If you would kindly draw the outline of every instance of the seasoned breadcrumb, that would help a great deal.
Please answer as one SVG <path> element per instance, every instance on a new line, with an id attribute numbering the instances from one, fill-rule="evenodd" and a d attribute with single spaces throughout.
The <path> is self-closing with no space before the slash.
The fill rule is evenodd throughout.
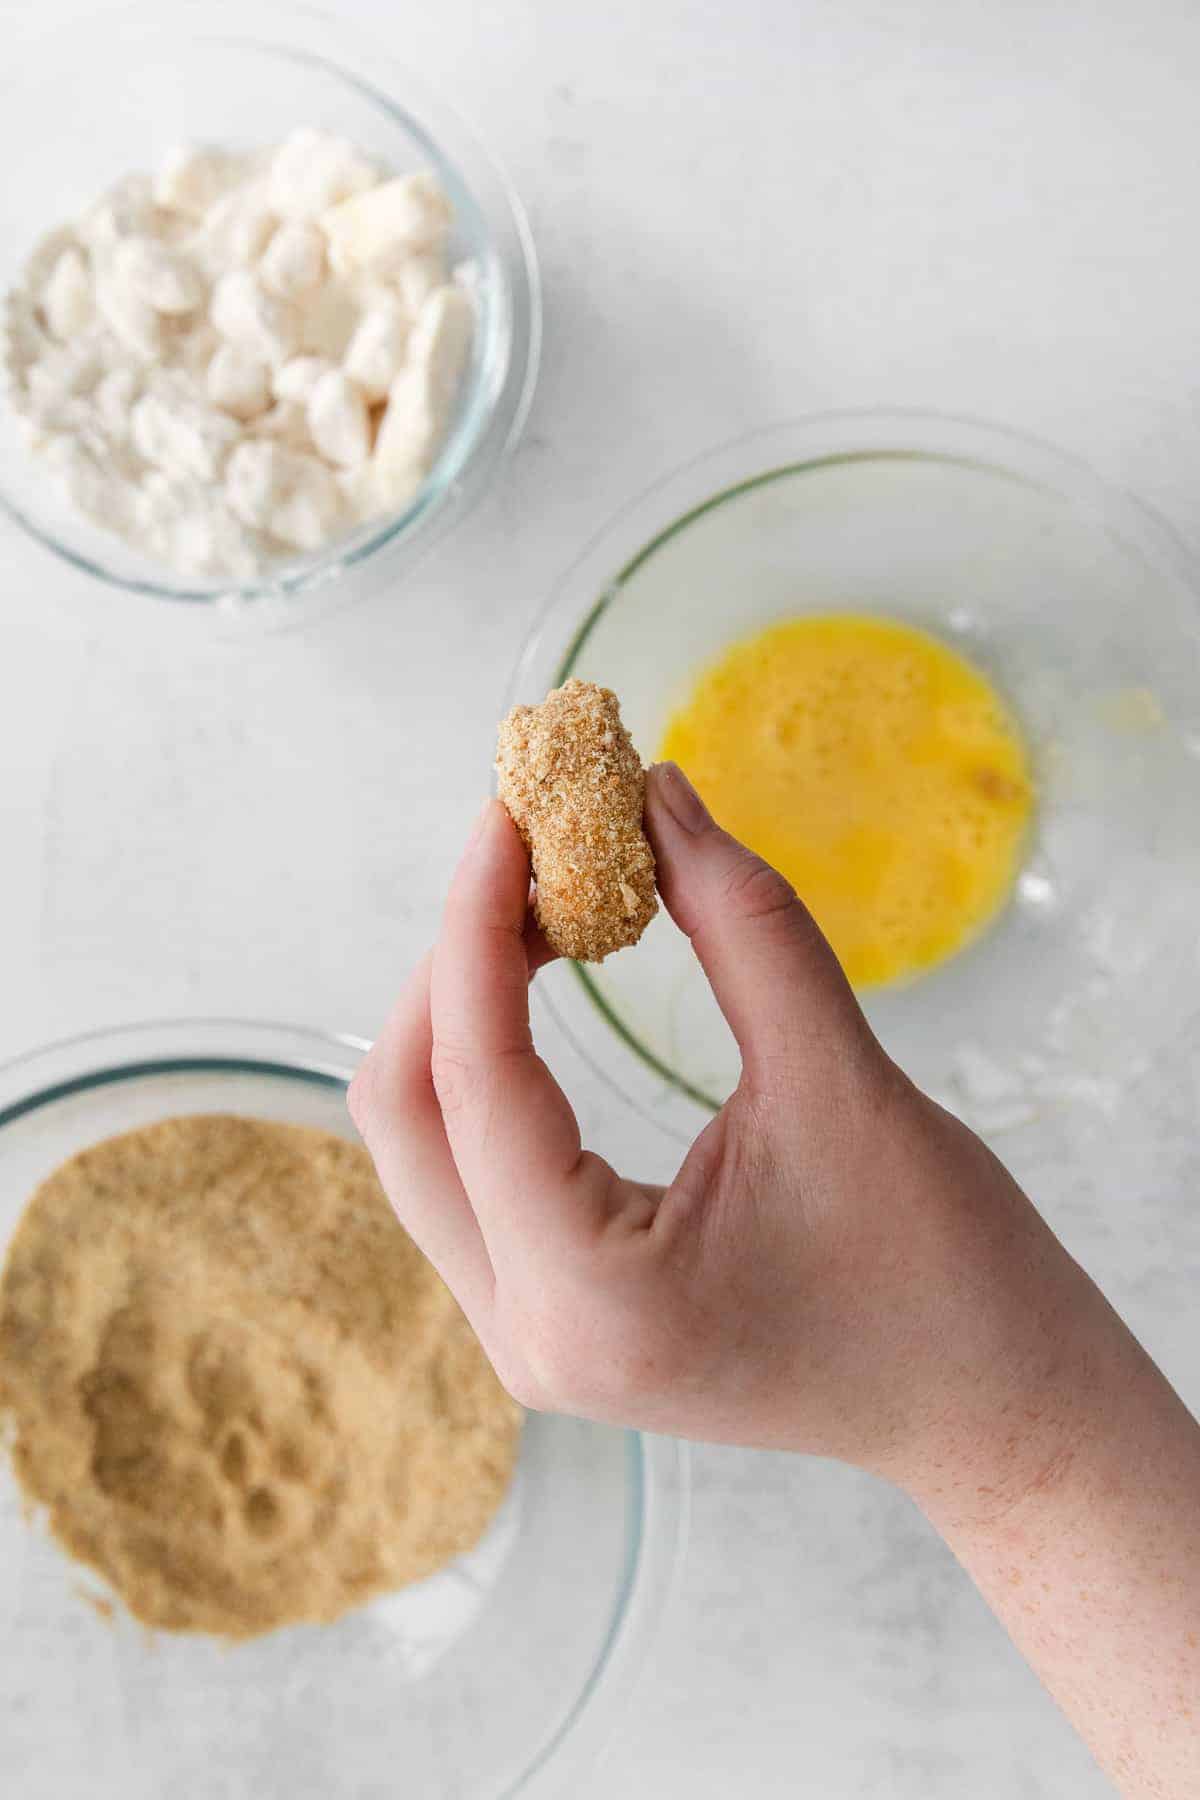
<path id="1" fill-rule="evenodd" d="M 615 693 L 591 683 L 572 678 L 535 707 L 517 706 L 499 728 L 496 766 L 499 794 L 530 851 L 535 881 L 535 913 L 546 939 L 558 954 L 580 961 L 600 961 L 612 951 L 635 944 L 657 910 L 654 855 L 641 827 L 646 774 L 621 718 Z"/>

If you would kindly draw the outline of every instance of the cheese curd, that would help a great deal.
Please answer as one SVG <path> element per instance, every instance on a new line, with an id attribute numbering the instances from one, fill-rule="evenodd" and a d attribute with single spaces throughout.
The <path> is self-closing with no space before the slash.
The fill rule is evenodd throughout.
<path id="1" fill-rule="evenodd" d="M 448 265 L 451 204 L 430 172 L 392 176 L 335 134 L 305 126 L 274 148 L 248 153 L 192 144 L 171 149 L 154 175 L 127 176 L 75 221 L 48 234 L 29 256 L 20 282 L 5 298 L 2 346 L 9 396 L 33 449 L 81 512 L 184 575 L 248 580 L 297 551 L 312 552 L 357 525 L 406 505 L 430 471 L 453 417 L 477 326 L 473 298 Z"/>

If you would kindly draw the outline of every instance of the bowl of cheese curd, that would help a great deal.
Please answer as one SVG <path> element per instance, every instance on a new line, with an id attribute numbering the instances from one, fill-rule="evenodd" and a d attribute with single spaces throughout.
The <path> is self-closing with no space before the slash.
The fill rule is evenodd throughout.
<path id="1" fill-rule="evenodd" d="M 1078 1109 L 1108 1111 L 1166 1049 L 1197 987 L 1193 898 L 1200 880 L 1200 615 L 1197 574 L 1167 527 L 1074 459 L 1021 436 L 969 421 L 909 413 L 823 416 L 758 433 L 700 458 L 643 497 L 595 540 L 568 575 L 523 653 L 512 698 L 530 701 L 571 675 L 613 687 L 643 760 L 677 760 L 723 825 L 786 873 L 826 933 L 885 1047 L 919 1083 L 989 1136 L 1042 1127 Z M 739 1053 L 683 935 L 661 914 L 636 948 L 594 966 L 559 966 L 539 979 L 544 1004 L 596 1070 L 671 1133 L 688 1139 L 737 1086 Z"/>
<path id="2" fill-rule="evenodd" d="M 18 69 L 0 77 L 6 140 L 25 173 L 1 198 L 0 511 L 72 566 L 113 586 L 169 599 L 286 610 L 379 558 L 389 581 L 491 481 L 519 434 L 530 402 L 541 338 L 537 267 L 521 202 L 474 133 L 419 79 L 332 17 L 271 0 L 190 10 L 136 6 L 82 22 L 30 21 Z"/>

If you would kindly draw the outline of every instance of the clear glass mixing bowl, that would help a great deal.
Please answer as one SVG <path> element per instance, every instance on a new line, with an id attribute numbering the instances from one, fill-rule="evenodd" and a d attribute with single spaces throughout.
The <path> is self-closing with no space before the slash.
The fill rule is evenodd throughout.
<path id="1" fill-rule="evenodd" d="M 841 610 L 876 612 L 913 622 L 958 647 L 992 677 L 1022 720 L 1033 750 L 1038 791 L 1036 826 L 1011 904 L 975 943 L 911 985 L 867 992 L 864 1006 L 888 1049 L 917 1080 L 988 1135 L 1039 1129 L 1073 1107 L 1105 1110 L 1163 1054 L 1182 1017 L 1200 1007 L 1200 612 L 1198 575 L 1169 529 L 1133 500 L 1104 486 L 1084 465 L 1039 443 L 977 423 L 908 413 L 819 417 L 755 434 L 696 461 L 637 501 L 595 540 L 571 571 L 521 656 L 510 698 L 532 702 L 570 674 L 613 686 L 644 759 L 655 757 L 669 713 L 687 697 L 696 673 L 732 640 L 788 615 Z M 637 947 L 594 967 L 559 966 L 538 977 L 541 999 L 596 1070 L 671 1133 L 688 1140 L 738 1081 L 738 1052 L 684 939 L 661 915 Z"/>
<path id="2" fill-rule="evenodd" d="M 15 1482 L 0 1456 L 0 1555 L 5 1601 L 0 1618 L 0 1791 L 27 1800 L 143 1800 L 330 1800 L 330 1796 L 455 1800 L 572 1794 L 581 1771 L 590 1770 L 646 1655 L 683 1551 L 687 1474 L 680 1445 L 560 1417 L 529 1415 L 513 1489 L 481 1545 L 447 1570 L 328 1626 L 298 1626 L 243 1645 L 148 1633 L 117 1606 L 105 1617 L 103 1588 L 23 1515 Z M 366 1046 L 354 1040 L 266 1025 L 186 1021 L 109 1032 L 50 1047 L 0 1070 L 0 1260 L 33 1186 L 65 1158 L 104 1137 L 172 1114 L 224 1110 L 316 1126 L 351 1136 L 343 1094 Z"/>
<path id="3" fill-rule="evenodd" d="M 476 337 L 451 430 L 424 485 L 400 513 L 376 520 L 311 554 L 295 556 L 246 585 L 174 575 L 78 514 L 24 440 L 14 413 L 0 395 L 0 510 L 69 563 L 111 584 L 167 599 L 278 606 L 328 584 L 386 549 L 397 574 L 416 549 L 428 547 L 435 524 L 449 524 L 487 483 L 519 434 L 531 399 L 540 348 L 541 314 L 536 262 L 524 212 L 505 176 L 468 128 L 414 73 L 397 66 L 378 46 L 359 42 L 350 23 L 283 0 L 215 0 L 203 7 L 121 6 L 66 25 L 22 17 L 20 51 L 0 78 L 0 146 L 14 178 L 0 185 L 0 292 L 12 286 L 30 249 L 45 232 L 77 215 L 122 175 L 153 169 L 171 144 L 187 139 L 249 149 L 279 141 L 297 126 L 313 124 L 339 133 L 395 172 L 432 167 L 454 204 L 450 260 L 474 264 L 480 309 Z"/>

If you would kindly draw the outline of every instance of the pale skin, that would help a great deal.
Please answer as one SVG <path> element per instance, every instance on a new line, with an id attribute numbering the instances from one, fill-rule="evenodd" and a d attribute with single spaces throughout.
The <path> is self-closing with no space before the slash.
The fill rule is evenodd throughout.
<path id="1" fill-rule="evenodd" d="M 401 1219 L 455 1293 L 507 1386 L 523 1404 L 702 1439 L 834 1456 L 891 1479 L 923 1508 L 1120 1791 L 1136 1800 L 1200 1795 L 1200 1426 L 1007 1172 L 970 1132 L 921 1094 L 881 1051 L 813 920 L 781 877 L 717 828 L 680 772 L 665 764 L 648 777 L 646 815 L 664 903 L 692 945 L 742 1050 L 742 1081 L 665 1190 L 626 1179 L 582 1147 L 572 1107 L 532 1045 L 527 984 L 548 953 L 529 917 L 529 860 L 500 803 L 486 805 L 452 883 L 437 946 L 420 965 L 351 1089 L 351 1109 Z"/>

